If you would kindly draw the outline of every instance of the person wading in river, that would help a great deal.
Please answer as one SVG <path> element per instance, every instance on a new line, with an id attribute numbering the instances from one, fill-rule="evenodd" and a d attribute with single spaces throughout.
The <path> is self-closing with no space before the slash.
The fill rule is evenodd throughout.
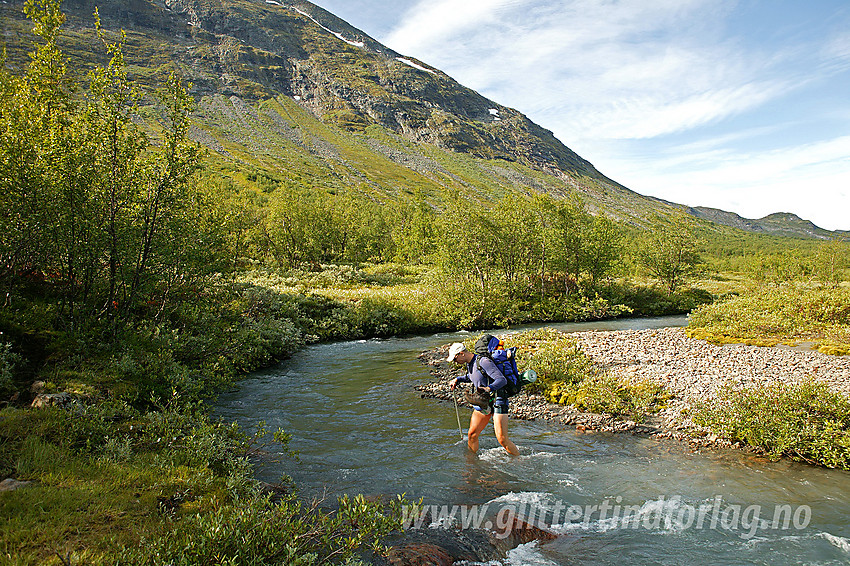
<path id="1" fill-rule="evenodd" d="M 507 380 L 492 360 L 482 356 L 479 362 L 481 370 L 476 363 L 476 354 L 466 350 L 462 343 L 455 343 L 450 346 L 447 361 L 466 366 L 467 374 L 450 380 L 450 386 L 453 391 L 458 382 L 473 383 L 477 389 L 482 389 L 488 393 L 495 393 L 495 397 L 491 396 L 488 407 L 482 408 L 475 405 L 470 421 L 468 433 L 468 445 L 471 451 L 477 452 L 479 445 L 479 437 L 489 421 L 493 420 L 496 438 L 500 444 L 510 455 L 519 455 L 516 445 L 508 437 L 508 399 L 500 395 L 500 390 L 507 384 Z"/>

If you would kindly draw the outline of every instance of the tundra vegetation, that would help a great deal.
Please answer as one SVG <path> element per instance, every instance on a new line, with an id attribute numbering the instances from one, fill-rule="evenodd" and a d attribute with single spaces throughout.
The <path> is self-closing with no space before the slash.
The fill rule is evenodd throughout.
<path id="1" fill-rule="evenodd" d="M 283 430 L 247 434 L 235 425 L 211 420 L 203 401 L 246 373 L 279 360 L 308 342 L 525 323 L 688 312 L 695 308 L 694 331 L 715 339 L 813 339 L 822 350 L 841 354 L 848 347 L 847 244 L 754 236 L 718 228 L 682 215 L 650 214 L 639 227 L 620 223 L 590 209 L 575 195 L 557 197 L 531 190 L 484 198 L 477 191 L 404 190 L 404 198 L 392 199 L 363 187 L 329 183 L 308 164 L 284 178 L 250 164 L 241 169 L 218 159 L 188 140 L 195 103 L 177 74 L 167 74 L 157 89 L 144 88 L 128 74 L 123 37 L 95 25 L 103 56 L 85 79 L 74 77 L 59 43 L 63 15 L 56 0 L 28 0 L 25 7 L 37 39 L 26 66 L 0 64 L 0 394 L 6 405 L 0 413 L 0 474 L 36 483 L 0 498 L 4 526 L 1 551 L 13 563 L 75 562 L 144 564 L 251 563 L 345 563 L 379 549 L 382 537 L 400 525 L 399 502 L 376 503 L 352 496 L 330 506 L 299 500 L 294 486 L 262 487 L 252 477 L 250 456 L 263 443 L 287 444 Z M 539 386 L 550 400 L 640 418 L 663 402 L 663 393 L 639 384 L 622 385 L 592 371 L 575 347 L 542 331 L 526 335 L 532 365 L 544 376 Z M 36 410 L 22 408 L 39 393 L 70 392 L 71 404 Z M 752 323 L 763 307 L 775 318 Z M 358 135 L 380 137 L 371 125 Z M 455 166 L 461 172 L 467 158 L 457 155 Z M 401 180 L 399 168 L 381 173 Z M 818 452 L 798 451 L 817 461 Z"/>

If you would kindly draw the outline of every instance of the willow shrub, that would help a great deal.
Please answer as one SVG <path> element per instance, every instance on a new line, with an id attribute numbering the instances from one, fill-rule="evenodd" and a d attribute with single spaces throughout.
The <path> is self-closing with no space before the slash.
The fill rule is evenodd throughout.
<path id="1" fill-rule="evenodd" d="M 736 441 L 742 442 L 762 450 L 773 459 L 784 457 L 832 468 L 850 469 L 850 399 L 846 396 L 830 390 L 826 384 L 810 379 L 797 384 L 771 383 L 739 390 L 730 384 L 715 400 L 705 402 L 695 406 L 693 418 L 695 423 L 708 428 L 718 435 Z"/>
<path id="2" fill-rule="evenodd" d="M 368 501 L 361 495 L 339 497 L 339 510 L 328 514 L 313 506 L 305 505 L 293 496 L 287 496 L 276 502 L 268 495 L 258 495 L 215 506 L 214 512 L 185 515 L 167 525 L 161 534 L 151 539 L 143 539 L 140 546 L 122 548 L 119 563 L 131 565 L 148 565 L 165 564 L 192 566 L 198 564 L 264 565 L 269 564 L 313 565 L 318 564 L 362 564 L 358 557 L 368 552 L 385 553 L 380 539 L 401 528 L 401 499 L 393 501 L 388 512 L 380 502 Z"/>
<path id="3" fill-rule="evenodd" d="M 635 380 L 629 381 L 615 377 L 606 372 L 600 372 L 583 381 L 573 390 L 567 393 L 567 400 L 579 409 L 599 413 L 605 413 L 617 416 L 627 416 L 641 422 L 650 414 L 657 412 L 670 397 L 669 393 L 660 385 L 648 380 Z"/>
<path id="4" fill-rule="evenodd" d="M 520 370 L 533 369 L 538 373 L 538 381 L 525 387 L 528 391 L 542 394 L 550 402 L 574 406 L 580 410 L 634 418 L 639 421 L 661 408 L 669 396 L 663 387 L 648 380 L 629 381 L 617 378 L 595 364 L 581 349 L 574 339 L 565 333 L 549 328 L 524 332 L 510 337 L 510 344 L 519 346 L 518 365 Z"/>
<path id="5" fill-rule="evenodd" d="M 594 364 L 575 341 L 566 334 L 552 328 L 544 328 L 522 332 L 509 338 L 509 345 L 518 347 L 518 364 L 520 371 L 531 369 L 537 372 L 539 378 L 537 382 L 527 387 L 531 390 L 543 393 L 553 384 L 558 383 L 574 384 L 582 381 L 595 371 Z"/>
<path id="6" fill-rule="evenodd" d="M 760 286 L 711 304 L 700 307 L 691 313 L 687 332 L 690 337 L 721 343 L 741 342 L 759 345 L 770 345 L 789 340 L 814 340 L 821 351 L 834 354 L 847 353 L 850 346 L 850 289 L 839 287 L 811 287 L 794 282 L 779 286 Z"/>

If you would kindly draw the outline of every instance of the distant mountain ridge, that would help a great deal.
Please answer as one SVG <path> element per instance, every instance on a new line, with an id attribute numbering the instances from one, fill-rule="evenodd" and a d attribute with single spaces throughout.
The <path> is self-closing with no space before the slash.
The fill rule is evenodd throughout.
<path id="1" fill-rule="evenodd" d="M 714 208 L 700 206 L 686 208 L 687 212 L 696 217 L 727 226 L 751 232 L 794 237 L 820 239 L 840 238 L 845 239 L 850 238 L 850 231 L 830 231 L 819 227 L 810 221 L 801 218 L 793 213 L 781 212 L 773 213 L 758 219 L 747 219 L 735 213 L 729 212 Z"/>
<path id="2" fill-rule="evenodd" d="M 490 100 L 420 60 L 397 53 L 336 16 L 307 1 L 249 0 L 64 0 L 63 9 L 68 16 L 62 45 L 79 73 L 104 60 L 94 36 L 92 14 L 97 3 L 106 30 L 127 30 L 126 56 L 132 78 L 152 85 L 175 68 L 194 85 L 192 92 L 199 104 L 192 136 L 235 170 L 248 170 L 247 177 L 335 189 L 355 189 L 381 198 L 408 198 L 417 193 L 436 200 L 441 192 L 463 191 L 488 200 L 508 192 L 547 192 L 560 196 L 577 192 L 591 209 L 638 226 L 655 216 L 682 206 L 641 195 L 612 180 L 520 112 Z M 732 213 L 684 207 L 697 218 L 744 230 L 810 237 L 828 237 L 823 230 L 787 216 L 748 221 Z M 10 0 L 0 6 L 10 65 L 24 65 L 30 28 L 22 15 L 23 0 Z"/>

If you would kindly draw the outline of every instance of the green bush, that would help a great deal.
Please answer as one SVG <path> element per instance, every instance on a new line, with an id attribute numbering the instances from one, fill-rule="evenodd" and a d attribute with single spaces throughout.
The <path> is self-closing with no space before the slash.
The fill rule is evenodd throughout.
<path id="1" fill-rule="evenodd" d="M 380 299 L 364 299 L 359 302 L 352 317 L 353 326 L 361 336 L 379 336 L 383 337 L 409 333 L 415 329 L 415 325 L 408 314 L 388 301 Z"/>
<path id="2" fill-rule="evenodd" d="M 131 565 L 151 565 L 166 564 L 192 566 L 199 564 L 256 565 L 288 564 L 305 566 L 317 564 L 356 564 L 359 553 L 365 551 L 382 552 L 381 540 L 390 533 L 401 528 L 401 497 L 387 506 L 367 500 L 361 495 L 355 497 L 343 496 L 338 501 L 339 509 L 334 512 L 322 512 L 317 505 L 306 506 L 293 496 L 285 496 L 281 501 L 273 501 L 270 495 L 257 494 L 232 503 L 213 502 L 213 511 L 172 518 L 158 536 L 143 539 L 140 545 L 122 548 L 119 563 Z"/>
<path id="3" fill-rule="evenodd" d="M 760 345 L 770 345 L 782 341 L 807 340 L 824 341 L 822 352 L 844 354 L 850 346 L 850 289 L 839 287 L 814 287 L 796 283 L 788 283 L 780 286 L 758 286 L 736 295 L 730 295 L 714 304 L 702 306 L 691 313 L 687 332 L 689 336 L 718 343 L 741 342 Z"/>
<path id="4" fill-rule="evenodd" d="M 396 263 L 385 263 L 383 264 L 365 264 L 360 267 L 361 276 L 364 282 L 370 284 L 377 284 L 382 286 L 419 283 L 423 277 L 425 270 L 425 266 L 420 266 L 404 265 Z"/>
<path id="5" fill-rule="evenodd" d="M 617 379 L 594 364 L 575 341 L 565 333 L 549 328 L 520 333 L 511 337 L 511 344 L 519 347 L 517 362 L 520 370 L 533 369 L 538 373 L 538 381 L 527 386 L 528 391 L 540 393 L 549 401 L 554 403 L 572 405 L 581 410 L 618 416 L 627 416 L 640 421 L 650 414 L 658 411 L 671 396 L 663 387 L 648 380 L 629 382 Z"/>
<path id="6" fill-rule="evenodd" d="M 629 308 L 632 314 L 638 316 L 660 316 L 687 313 L 702 305 L 710 303 L 714 300 L 711 294 L 702 289 L 694 288 L 687 288 L 671 293 L 657 286 L 646 286 L 627 283 L 609 283 L 599 291 L 614 304 L 621 304 Z"/>
<path id="7" fill-rule="evenodd" d="M 595 320 L 615 318 L 632 314 L 633 308 L 597 294 L 590 296 L 581 293 L 577 293 L 569 297 L 548 297 L 539 301 L 532 301 L 527 307 L 523 306 L 528 314 L 524 322 L 535 322 L 539 321 L 556 322 L 565 322 Z"/>
<path id="8" fill-rule="evenodd" d="M 538 322 L 558 322 L 609 319 L 631 314 L 632 308 L 592 291 L 577 291 L 570 295 L 548 295 L 542 299 L 534 290 L 523 284 L 496 286 L 488 291 L 487 299 L 482 304 L 480 291 L 473 285 L 459 281 L 448 284 L 444 281 L 434 280 L 428 282 L 434 290 L 436 307 L 435 318 L 451 328 L 484 328 L 507 327 Z"/>
<path id="9" fill-rule="evenodd" d="M 0 399 L 4 399 L 11 394 L 14 388 L 13 378 L 13 374 L 15 367 L 20 361 L 20 357 L 12 351 L 12 343 L 0 343 Z"/>
<path id="10" fill-rule="evenodd" d="M 738 390 L 731 384 L 715 399 L 695 406 L 693 418 L 695 423 L 708 428 L 720 436 L 745 443 L 762 450 L 770 457 L 776 459 L 784 457 L 832 468 L 850 469 L 850 400 L 844 395 L 832 391 L 822 382 L 809 380 L 793 385 L 777 382 Z"/>
<path id="11" fill-rule="evenodd" d="M 520 370 L 533 369 L 538 375 L 538 381 L 528 386 L 529 390 L 536 392 L 544 392 L 555 383 L 573 384 L 581 382 L 595 371 L 593 361 L 582 352 L 578 344 L 566 334 L 551 328 L 543 328 L 523 332 L 510 337 L 510 344 L 518 347 L 517 363 Z"/>
<path id="12" fill-rule="evenodd" d="M 641 422 L 650 414 L 657 412 L 669 400 L 670 395 L 663 386 L 649 380 L 626 381 L 621 379 L 617 379 L 607 372 L 599 372 L 588 377 L 572 389 L 562 394 L 566 396 L 566 401 L 582 410 L 598 413 L 604 413 L 616 416 L 627 416 Z"/>

